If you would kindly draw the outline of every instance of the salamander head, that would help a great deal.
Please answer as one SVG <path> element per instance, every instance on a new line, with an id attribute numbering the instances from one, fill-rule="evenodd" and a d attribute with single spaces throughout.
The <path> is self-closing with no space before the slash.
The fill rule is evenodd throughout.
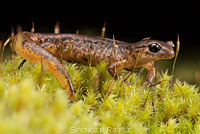
<path id="1" fill-rule="evenodd" d="M 148 62 L 155 61 L 163 59 L 170 59 L 174 57 L 175 55 L 174 48 L 175 46 L 173 42 L 172 41 L 162 42 L 164 41 L 152 40 L 145 40 L 138 42 L 135 44 L 134 44 L 132 48 L 134 52 L 136 52 L 134 51 L 140 52 L 140 56 L 139 61 L 142 62 L 146 62 L 146 63 Z"/>

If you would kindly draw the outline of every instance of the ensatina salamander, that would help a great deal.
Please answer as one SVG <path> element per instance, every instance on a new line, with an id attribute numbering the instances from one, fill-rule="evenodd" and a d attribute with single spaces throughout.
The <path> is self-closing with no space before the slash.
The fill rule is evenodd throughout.
<path id="1" fill-rule="evenodd" d="M 165 59 L 170 59 L 174 57 L 174 45 L 172 41 L 162 41 L 146 39 L 135 43 L 129 43 L 121 41 L 115 40 L 115 44 L 113 46 L 113 39 L 73 34 L 50 34 L 40 33 L 24 32 L 20 32 L 14 37 L 13 44 L 14 48 L 17 54 L 26 60 L 34 63 L 38 63 L 42 62 L 45 68 L 55 76 L 61 85 L 67 92 L 69 95 L 71 100 L 74 100 L 74 94 L 75 94 L 71 80 L 69 74 L 61 63 L 59 59 L 62 57 L 63 60 L 65 60 L 77 63 L 88 65 L 88 61 L 90 56 L 90 62 L 93 67 L 103 61 L 107 62 L 108 66 L 108 70 L 110 74 L 114 76 L 116 66 L 116 70 L 133 68 L 136 62 L 137 53 L 141 53 L 137 60 L 138 61 L 136 67 L 143 66 L 148 70 L 146 80 L 150 83 L 152 82 L 155 71 L 155 68 L 153 62 L 158 60 Z M 114 52 L 114 46 L 115 46 L 115 51 L 115 55 Z"/>

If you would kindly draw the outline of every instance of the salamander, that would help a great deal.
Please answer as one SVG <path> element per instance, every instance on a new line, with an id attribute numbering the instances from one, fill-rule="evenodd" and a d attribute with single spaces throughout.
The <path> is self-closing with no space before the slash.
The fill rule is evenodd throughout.
<path id="1" fill-rule="evenodd" d="M 148 39 L 139 41 L 135 43 L 131 43 L 105 38 L 92 36 L 73 34 L 66 34 L 34 33 L 24 31 L 20 32 L 14 37 L 13 44 L 15 50 L 18 55 L 25 59 L 20 66 L 21 67 L 26 60 L 33 63 L 38 63 L 42 62 L 45 68 L 55 76 L 61 85 L 67 92 L 71 100 L 74 100 L 74 95 L 75 93 L 73 87 L 72 82 L 68 73 L 64 67 L 61 63 L 59 59 L 61 58 L 68 61 L 81 64 L 88 65 L 88 61 L 90 57 L 91 66 L 94 66 L 98 64 L 102 61 L 105 61 L 108 65 L 108 70 L 111 75 L 116 77 L 115 74 L 115 70 L 124 69 L 130 69 L 134 67 L 138 53 L 140 53 L 138 58 L 136 67 L 144 66 L 148 71 L 146 78 L 147 83 L 151 83 L 155 72 L 154 61 L 165 59 L 170 59 L 174 57 L 174 43 L 171 41 L 166 41 L 152 40 Z"/>

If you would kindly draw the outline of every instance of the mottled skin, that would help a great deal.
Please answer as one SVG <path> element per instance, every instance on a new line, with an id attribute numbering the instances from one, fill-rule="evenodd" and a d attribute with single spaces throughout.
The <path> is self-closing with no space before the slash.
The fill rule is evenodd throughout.
<path id="1" fill-rule="evenodd" d="M 63 88 L 67 91 L 73 101 L 74 97 L 74 92 L 71 80 L 68 73 L 60 62 L 59 59 L 62 57 L 63 60 L 65 60 L 77 63 L 88 65 L 88 58 L 91 57 L 91 65 L 94 66 L 98 64 L 103 60 L 108 63 L 108 69 L 111 75 L 115 76 L 114 75 L 115 65 L 117 70 L 124 68 L 124 69 L 133 68 L 136 61 L 136 57 L 140 51 L 140 53 L 136 67 L 140 66 L 144 66 L 148 71 L 146 80 L 151 83 L 155 72 L 155 68 L 152 62 L 162 59 L 169 59 L 174 57 L 173 42 L 171 41 L 166 42 L 154 40 L 143 40 L 136 43 L 129 43 L 115 40 L 115 44 L 116 56 L 114 56 L 113 41 L 112 39 L 97 37 L 93 37 L 84 35 L 68 34 L 48 34 L 25 32 L 19 32 L 15 37 L 13 43 L 16 53 L 26 60 L 27 60 L 33 63 L 43 63 L 44 67 L 56 77 Z M 157 52 L 151 52 L 149 49 L 149 45 L 153 43 L 157 43 L 162 48 Z"/>

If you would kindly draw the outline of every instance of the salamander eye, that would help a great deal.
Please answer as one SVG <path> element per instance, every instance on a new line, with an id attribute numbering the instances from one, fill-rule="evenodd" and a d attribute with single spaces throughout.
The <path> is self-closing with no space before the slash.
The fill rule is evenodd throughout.
<path id="1" fill-rule="evenodd" d="M 158 52 L 161 48 L 160 45 L 156 43 L 153 43 L 149 45 L 149 49 L 150 51 L 156 53 L 154 52 Z"/>

